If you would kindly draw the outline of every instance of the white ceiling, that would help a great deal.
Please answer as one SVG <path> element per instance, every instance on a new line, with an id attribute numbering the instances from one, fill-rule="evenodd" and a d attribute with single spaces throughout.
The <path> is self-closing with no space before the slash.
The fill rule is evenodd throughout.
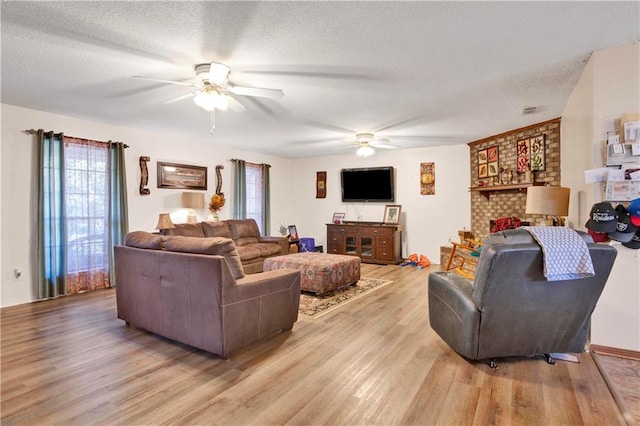
<path id="1" fill-rule="evenodd" d="M 350 153 L 356 132 L 373 132 L 390 140 L 389 144 L 402 148 L 464 143 L 559 116 L 590 55 L 595 50 L 630 44 L 640 41 L 640 2 L 177 2 L 1 2 L 1 78 L 3 103 L 130 127 L 174 131 L 210 138 L 212 142 L 291 158 Z M 216 115 L 216 130 L 209 137 L 210 115 L 188 99 L 171 103 L 162 103 L 189 92 L 186 86 L 171 85 L 131 78 L 135 75 L 168 80 L 194 81 L 193 64 L 215 61 L 222 62 L 232 67 L 231 80 L 240 85 L 283 89 L 285 96 L 279 99 L 237 97 L 249 109 L 244 112 L 223 111 Z M 536 114 L 522 115 L 522 107 L 539 106 Z"/>

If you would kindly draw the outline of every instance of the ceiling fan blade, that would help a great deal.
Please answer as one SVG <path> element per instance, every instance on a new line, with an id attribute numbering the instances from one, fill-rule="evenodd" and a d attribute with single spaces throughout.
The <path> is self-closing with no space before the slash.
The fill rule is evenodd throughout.
<path id="1" fill-rule="evenodd" d="M 144 80 L 160 82 L 170 84 L 180 85 L 192 87 L 198 87 L 196 84 L 192 83 L 187 83 L 168 80 L 156 79 L 152 78 L 148 78 L 140 76 L 133 76 L 133 78 L 141 79 Z"/>
<path id="2" fill-rule="evenodd" d="M 247 108 L 243 105 L 236 99 L 232 96 L 228 95 L 227 98 L 228 105 L 231 110 L 235 112 L 243 112 L 247 110 Z"/>
<path id="3" fill-rule="evenodd" d="M 390 123 L 383 124 L 383 125 L 374 131 L 377 133 L 393 128 L 409 124 L 414 122 L 423 120 L 431 117 L 433 120 L 432 114 L 419 114 L 414 116 L 402 118 L 394 122 Z"/>
<path id="4" fill-rule="evenodd" d="M 227 78 L 230 71 L 230 68 L 226 65 L 216 62 L 212 62 L 210 65 L 209 73 L 208 77 L 209 81 L 217 85 L 224 83 Z"/>
<path id="5" fill-rule="evenodd" d="M 297 118 L 296 121 L 299 124 L 324 130 L 328 130 L 334 132 L 346 134 L 352 134 L 357 133 L 351 129 L 344 128 L 339 126 L 320 122 L 314 120 L 303 118 Z"/>
<path id="6" fill-rule="evenodd" d="M 259 97 L 274 98 L 284 97 L 284 92 L 279 89 L 257 88 L 237 86 L 232 86 L 230 85 L 228 89 L 231 93 L 239 95 Z"/>
<path id="7" fill-rule="evenodd" d="M 190 97 L 192 97 L 197 93 L 187 93 L 174 98 L 168 100 L 163 102 L 163 104 L 169 104 L 173 103 L 186 99 Z"/>
<path id="8" fill-rule="evenodd" d="M 370 145 L 375 148 L 388 149 L 398 149 L 399 147 L 397 146 L 385 144 L 374 144 L 376 143 Z"/>

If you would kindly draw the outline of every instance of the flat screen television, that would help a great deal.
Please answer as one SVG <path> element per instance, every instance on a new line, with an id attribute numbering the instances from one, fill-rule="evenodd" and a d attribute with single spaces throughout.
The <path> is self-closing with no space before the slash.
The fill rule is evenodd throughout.
<path id="1" fill-rule="evenodd" d="M 374 168 L 361 168 L 341 169 L 342 202 L 394 202 L 394 167 L 376 167 Z"/>

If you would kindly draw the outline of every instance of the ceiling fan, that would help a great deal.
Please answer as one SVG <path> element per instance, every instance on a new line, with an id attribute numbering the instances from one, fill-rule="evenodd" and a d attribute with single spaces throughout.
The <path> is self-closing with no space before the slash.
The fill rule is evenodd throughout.
<path id="1" fill-rule="evenodd" d="M 376 138 L 373 133 L 359 133 L 355 135 L 358 148 L 355 153 L 359 156 L 366 157 L 374 154 L 375 152 L 374 148 L 395 149 L 398 147 L 392 145 L 388 145 L 389 139 L 385 138 Z"/>
<path id="2" fill-rule="evenodd" d="M 230 67 L 224 64 L 216 62 L 196 64 L 194 67 L 195 73 L 199 80 L 198 82 L 190 83 L 176 81 L 134 76 L 136 78 L 170 84 L 188 86 L 197 89 L 196 91 L 168 101 L 168 103 L 178 101 L 189 97 L 193 97 L 194 103 L 200 107 L 213 113 L 217 110 L 224 111 L 229 107 L 234 110 L 244 110 L 245 108 L 242 104 L 235 99 L 235 95 L 255 97 L 278 98 L 284 96 L 283 90 L 277 89 L 249 87 L 235 85 L 229 78 L 231 71 Z"/>

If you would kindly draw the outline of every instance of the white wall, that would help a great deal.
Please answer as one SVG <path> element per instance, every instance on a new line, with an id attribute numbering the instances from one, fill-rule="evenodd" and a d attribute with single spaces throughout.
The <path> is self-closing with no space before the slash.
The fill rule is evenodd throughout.
<path id="1" fill-rule="evenodd" d="M 406 258 L 411 253 L 425 254 L 433 263 L 439 263 L 439 248 L 451 239 L 458 240 L 457 231 L 464 228 L 470 229 L 469 162 L 469 149 L 467 145 L 457 145 L 394 151 L 378 149 L 375 155 L 364 159 L 352 153 L 348 155 L 295 160 L 292 164 L 290 189 L 292 204 L 288 221 L 296 226 L 301 237 L 313 237 L 317 245 L 323 245 L 326 252 L 326 224 L 331 222 L 334 212 L 346 212 L 346 220 L 382 222 L 385 203 L 341 203 L 340 170 L 344 168 L 390 166 L 395 168 L 395 185 L 396 195 L 394 204 L 401 204 L 401 222 L 404 226 L 402 255 Z M 436 195 L 420 195 L 420 164 L 424 162 L 435 162 Z M 316 171 L 327 171 L 327 195 L 325 199 L 315 199 Z"/>
<path id="2" fill-rule="evenodd" d="M 186 222 L 186 210 L 180 207 L 180 195 L 183 190 L 161 189 L 156 188 L 156 162 L 163 161 L 208 166 L 208 182 L 207 199 L 216 191 L 215 165 L 223 164 L 223 190 L 227 199 L 227 204 L 220 213 L 221 220 L 231 216 L 231 184 L 232 168 L 229 159 L 240 158 L 251 162 L 271 164 L 272 202 L 272 234 L 277 235 L 278 218 L 286 219 L 291 201 L 286 189 L 290 180 L 290 160 L 226 148 L 217 143 L 215 138 L 206 134 L 201 138 L 176 134 L 142 131 L 11 106 L 2 104 L 1 157 L 2 210 L 1 217 L 1 242 L 0 307 L 34 301 L 34 270 L 35 218 L 36 204 L 33 197 L 35 187 L 34 150 L 34 137 L 20 132 L 30 128 L 60 131 L 72 136 L 103 141 L 109 140 L 126 142 L 130 147 L 126 152 L 126 159 L 130 230 L 154 230 L 159 212 L 168 212 L 176 223 Z M 140 174 L 139 156 L 150 156 L 149 169 L 149 187 L 151 194 L 143 197 L 139 193 Z M 200 219 L 206 219 L 208 211 L 204 209 L 197 212 Z M 14 268 L 23 272 L 19 279 L 14 278 Z"/>
<path id="3" fill-rule="evenodd" d="M 35 204 L 34 137 L 23 134 L 22 130 L 36 128 L 63 132 L 67 135 L 90 139 L 122 141 L 130 145 L 126 158 L 130 230 L 153 230 L 159 213 L 168 212 L 176 223 L 186 221 L 186 210 L 180 207 L 181 190 L 161 189 L 156 188 L 156 162 L 164 161 L 207 166 L 209 171 L 207 197 L 215 191 L 215 165 L 223 164 L 223 191 L 227 197 L 227 203 L 220 215 L 221 219 L 229 218 L 231 213 L 231 157 L 271 164 L 272 213 L 271 234 L 277 236 L 279 224 L 296 224 L 301 235 L 316 238 L 316 244 L 326 246 L 326 223 L 330 222 L 334 212 L 345 212 L 349 220 L 382 221 L 384 203 L 362 204 L 343 204 L 340 200 L 339 169 L 349 167 L 394 166 L 396 170 L 396 204 L 402 204 L 403 256 L 413 253 L 425 254 L 435 263 L 439 263 L 439 247 L 457 236 L 457 230 L 470 227 L 470 198 L 468 193 L 469 171 L 469 148 L 465 145 L 397 151 L 379 151 L 373 156 L 363 160 L 352 153 L 337 157 L 291 160 L 226 148 L 216 143 L 215 136 L 198 138 L 177 134 L 143 131 L 2 104 L 1 157 L 1 241 L 0 307 L 34 301 Z M 436 195 L 419 195 L 419 166 L 421 162 L 436 162 Z M 150 196 L 139 195 L 140 172 L 139 156 L 151 156 L 148 166 Z M 327 171 L 327 199 L 315 199 L 316 171 Z M 207 218 L 207 210 L 197 211 L 200 220 Z M 17 280 L 13 274 L 14 269 L 19 269 L 23 275 Z"/>
<path id="4" fill-rule="evenodd" d="M 594 52 L 568 101 L 562 116 L 562 177 L 562 185 L 572 188 L 572 199 L 569 221 L 574 228 L 583 230 L 592 204 L 602 201 L 604 196 L 602 184 L 585 184 L 583 170 L 604 166 L 604 144 L 607 131 L 619 129 L 621 114 L 640 111 L 640 44 Z M 617 348 L 640 351 L 640 251 L 626 248 L 617 243 L 611 243 L 619 250 L 614 268 L 592 318 L 592 343 Z"/>

